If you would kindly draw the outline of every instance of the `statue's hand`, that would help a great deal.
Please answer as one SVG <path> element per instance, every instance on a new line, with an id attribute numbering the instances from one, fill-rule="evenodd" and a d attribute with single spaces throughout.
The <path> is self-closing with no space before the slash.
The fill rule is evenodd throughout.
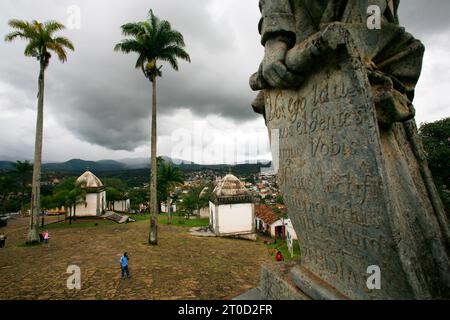
<path id="1" fill-rule="evenodd" d="M 295 87 L 299 85 L 302 81 L 302 77 L 291 72 L 287 68 L 285 64 L 281 61 L 270 61 L 263 64 L 263 77 L 271 87 L 278 88 L 286 88 Z"/>
<path id="2" fill-rule="evenodd" d="M 250 87 L 255 91 L 271 88 L 291 88 L 299 86 L 303 80 L 301 76 L 290 71 L 287 67 L 285 63 L 286 56 L 288 49 L 287 41 L 281 37 L 268 40 L 265 45 L 265 55 L 257 73 L 253 74 L 250 79 Z"/>
<path id="3" fill-rule="evenodd" d="M 258 72 L 254 73 L 250 78 L 250 86 L 253 91 L 257 91 L 265 89 L 269 87 L 268 83 L 267 83 L 262 74 L 262 63 L 259 68 Z"/>

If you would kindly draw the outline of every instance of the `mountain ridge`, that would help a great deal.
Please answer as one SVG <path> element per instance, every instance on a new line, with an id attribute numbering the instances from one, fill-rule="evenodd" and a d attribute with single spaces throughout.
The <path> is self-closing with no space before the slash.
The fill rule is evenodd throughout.
<path id="1" fill-rule="evenodd" d="M 150 159 L 142 158 L 126 158 L 128 159 L 114 160 L 107 159 L 103 160 L 95 161 L 79 159 L 73 159 L 63 162 L 51 162 L 42 164 L 42 172 L 51 172 L 74 173 L 80 174 L 87 170 L 90 170 L 98 173 L 120 171 L 146 169 L 150 169 Z M 270 164 L 270 161 L 264 160 L 260 160 L 255 163 L 216 164 L 198 164 L 193 162 L 175 158 L 173 159 L 167 156 L 161 156 L 164 160 L 173 164 L 185 170 L 191 171 L 195 171 L 203 169 L 220 170 L 224 170 L 224 168 L 229 168 L 247 166 L 265 166 Z M 15 162 L 9 161 L 0 161 L 0 170 L 13 170 Z"/>

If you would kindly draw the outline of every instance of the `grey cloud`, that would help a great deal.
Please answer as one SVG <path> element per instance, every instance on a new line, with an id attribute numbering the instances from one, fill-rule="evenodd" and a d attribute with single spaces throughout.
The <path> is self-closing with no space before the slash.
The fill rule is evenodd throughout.
<path id="1" fill-rule="evenodd" d="M 446 33 L 450 28 L 450 22 L 449 18 L 450 8 L 450 1 L 446 0 L 431 0 L 427 1 L 421 0 L 403 0 L 400 2 L 399 13 L 400 23 L 406 27 L 407 31 L 419 38 L 423 38 L 425 41 L 434 34 Z"/>
<path id="2" fill-rule="evenodd" d="M 148 140 L 148 126 L 150 111 L 151 94 L 150 85 L 140 72 L 133 69 L 136 57 L 132 55 L 127 57 L 112 51 L 114 44 L 121 40 L 120 25 L 129 21 L 144 19 L 150 6 L 147 1 L 121 2 L 99 1 L 78 1 L 81 11 L 81 30 L 68 30 L 64 32 L 73 41 L 76 47 L 75 53 L 70 53 L 68 64 L 62 65 L 54 59 L 47 73 L 46 110 L 50 112 L 68 128 L 78 138 L 116 150 L 132 150 Z M 193 62 L 191 66 L 181 62 L 180 72 L 175 74 L 167 65 L 164 69 L 164 75 L 159 84 L 158 96 L 160 113 L 171 113 L 182 107 L 187 107 L 200 116 L 209 113 L 222 114 L 229 117 L 239 117 L 241 110 L 246 108 L 252 95 L 247 93 L 246 78 L 243 87 L 244 96 L 236 88 L 230 91 L 226 83 L 220 82 L 220 70 L 211 71 L 201 55 L 209 55 L 208 59 L 226 51 L 231 55 L 233 51 L 233 39 L 229 37 L 227 26 L 214 23 L 206 8 L 208 1 L 183 2 L 171 0 L 153 2 L 153 9 L 157 15 L 172 22 L 173 26 L 184 33 Z M 36 88 L 35 81 L 37 70 L 35 61 L 24 58 L 21 54 L 24 44 L 14 43 L 15 48 L 4 49 L 9 53 L 15 52 L 12 63 L 1 63 L 2 73 L 12 75 L 4 80 L 25 91 L 31 98 L 35 94 Z M 35 11 L 38 20 L 54 18 L 64 22 L 66 9 L 73 1 L 49 1 L 38 5 L 46 8 L 47 16 L 40 18 L 41 12 Z M 28 14 L 24 16 L 20 13 L 32 11 L 35 5 L 20 3 L 16 7 L 7 3 L 4 20 L 14 17 L 30 19 Z M 0 31 L 6 34 L 7 28 L 2 24 Z M 226 70 L 226 66 L 217 64 L 217 69 Z M 253 115 L 249 110 L 244 117 L 248 118 Z M 32 66 L 32 70 L 22 67 L 25 65 Z"/>
<path id="3" fill-rule="evenodd" d="M 134 66 L 136 56 L 112 52 L 114 44 L 121 40 L 120 27 L 123 23 L 144 19 L 150 6 L 158 16 L 171 22 L 173 26 L 184 34 L 188 50 L 191 54 L 192 64 L 180 62 L 180 72 L 174 72 L 165 64 L 163 78 L 158 81 L 158 103 L 159 113 L 166 116 L 175 115 L 179 109 L 189 108 L 197 118 L 215 114 L 234 122 L 242 123 L 258 117 L 249 107 L 254 94 L 248 87 L 248 76 L 257 69 L 263 49 L 260 45 L 257 30 L 259 12 L 256 0 L 227 2 L 237 12 L 232 16 L 221 17 L 220 12 L 212 15 L 210 5 L 215 3 L 209 0 L 156 0 L 151 2 L 144 0 L 125 1 L 113 0 L 44 0 L 31 2 L 23 0 L 7 1 L 3 0 L 0 5 L 0 36 L 8 32 L 6 21 L 11 18 L 67 21 L 66 10 L 69 5 L 79 5 L 82 11 L 81 30 L 68 30 L 64 32 L 75 43 L 76 51 L 70 54 L 67 64 L 62 64 L 53 59 L 47 73 L 46 112 L 50 113 L 65 127 L 78 138 L 114 150 L 132 150 L 148 142 L 149 132 L 151 93 L 150 84 Z M 37 62 L 23 56 L 24 42 L 9 44 L 0 42 L 0 82 L 6 82 L 22 91 L 31 102 L 36 98 Z M 446 14 L 450 11 L 450 1 L 437 1 L 402 0 L 400 16 L 409 31 L 426 38 L 439 30 L 447 29 L 449 24 Z M 167 135 L 166 123 L 159 123 L 160 131 Z M 31 108 L 36 106 L 28 102 L 22 107 Z"/>

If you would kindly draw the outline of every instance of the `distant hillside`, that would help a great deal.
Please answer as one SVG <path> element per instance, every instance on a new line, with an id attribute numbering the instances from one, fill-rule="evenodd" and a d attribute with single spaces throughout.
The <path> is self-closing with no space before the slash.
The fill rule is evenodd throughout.
<path id="1" fill-rule="evenodd" d="M 127 169 L 124 164 L 113 160 L 91 161 L 87 161 L 79 159 L 73 159 L 66 162 L 60 163 L 49 163 L 43 164 L 42 169 L 44 171 L 49 171 L 69 173 L 75 173 L 80 174 L 84 172 L 89 169 L 90 170 L 96 172 L 114 171 L 123 170 Z"/>
<path id="2" fill-rule="evenodd" d="M 141 174 L 149 169 L 150 165 L 150 160 L 145 158 L 137 158 L 135 159 L 111 160 L 89 161 L 78 159 L 73 159 L 66 162 L 58 163 L 44 163 L 42 166 L 42 172 L 57 172 L 67 174 L 80 175 L 88 169 L 99 174 L 116 174 L 120 176 L 132 171 Z M 227 173 L 231 168 L 232 173 L 239 175 L 243 175 L 256 173 L 260 171 L 261 167 L 269 167 L 271 163 L 242 164 L 228 165 L 224 164 L 212 165 L 201 165 L 188 161 L 177 159 L 173 159 L 163 156 L 164 160 L 172 163 L 180 168 L 183 172 L 192 172 L 206 170 L 211 170 L 220 173 Z M 7 161 L 0 161 L 0 170 L 13 170 L 13 162 Z"/>
<path id="3" fill-rule="evenodd" d="M 192 172 L 204 170 L 211 170 L 220 173 L 224 174 L 230 171 L 236 175 L 241 175 L 254 174 L 260 172 L 262 167 L 270 167 L 270 163 L 266 164 L 257 163 L 255 164 L 244 164 L 228 165 L 224 164 L 212 165 L 187 164 L 179 165 L 180 169 L 185 172 Z"/>
<path id="4" fill-rule="evenodd" d="M 0 161 L 0 170 L 11 170 L 13 167 L 14 163 L 9 161 Z"/>
<path id="5" fill-rule="evenodd" d="M 145 169 L 150 168 L 150 158 L 125 158 L 127 159 L 122 159 L 117 161 L 125 165 L 127 169 Z M 160 156 L 167 162 L 169 162 L 175 164 L 194 164 L 193 162 L 180 159 L 172 158 L 171 158 L 167 156 Z"/>

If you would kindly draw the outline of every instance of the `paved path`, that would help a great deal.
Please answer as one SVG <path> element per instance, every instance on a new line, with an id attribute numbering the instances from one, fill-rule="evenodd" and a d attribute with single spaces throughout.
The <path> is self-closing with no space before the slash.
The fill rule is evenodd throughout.
<path id="1" fill-rule="evenodd" d="M 148 225 L 148 220 L 129 224 L 86 228 L 58 229 L 51 230 L 51 242 L 49 248 L 41 246 L 31 248 L 21 246 L 25 240 L 27 219 L 18 219 L 10 223 L 7 228 L 1 228 L 8 236 L 6 248 L 0 249 L 0 299 L 231 299 L 258 285 L 260 274 L 260 265 L 271 258 L 264 244 L 250 241 L 218 238 L 198 238 L 189 235 L 189 228 L 163 225 L 159 226 L 159 246 L 151 247 L 146 244 Z M 69 265 L 78 265 L 82 271 L 81 282 L 82 288 L 79 292 L 66 289 L 66 270 Z M 130 258 L 130 268 L 133 278 L 124 280 L 120 280 L 119 258 L 124 251 L 128 251 Z"/>

